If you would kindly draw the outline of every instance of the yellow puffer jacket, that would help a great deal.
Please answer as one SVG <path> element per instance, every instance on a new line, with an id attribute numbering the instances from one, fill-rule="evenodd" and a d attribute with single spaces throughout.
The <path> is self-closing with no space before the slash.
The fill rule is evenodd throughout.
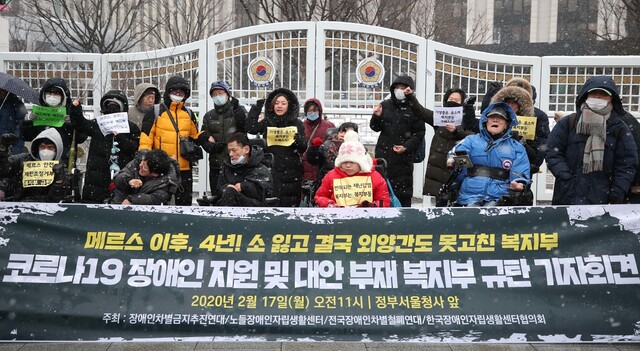
<path id="1" fill-rule="evenodd" d="M 139 150 L 148 149 L 163 149 L 171 157 L 178 160 L 181 170 L 189 170 L 191 166 L 190 162 L 180 156 L 180 147 L 179 138 L 167 111 L 163 111 L 154 122 L 148 134 L 145 131 L 141 132 Z M 182 138 L 190 137 L 195 140 L 203 133 L 198 131 L 196 124 L 192 121 L 188 112 L 184 108 L 184 102 L 177 103 L 171 102 L 169 108 L 173 117 L 177 119 L 177 124 Z"/>

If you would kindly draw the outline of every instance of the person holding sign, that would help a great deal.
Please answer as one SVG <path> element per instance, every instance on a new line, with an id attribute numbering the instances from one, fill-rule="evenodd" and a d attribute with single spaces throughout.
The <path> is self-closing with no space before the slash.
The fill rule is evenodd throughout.
<path id="1" fill-rule="evenodd" d="M 251 147 L 249 140 L 245 133 L 235 133 L 229 137 L 227 145 L 228 155 L 225 160 L 222 171 L 218 180 L 217 189 L 217 193 L 212 202 L 214 206 L 229 206 L 260 207 L 265 206 L 265 199 L 271 197 L 272 191 L 272 179 L 271 172 L 265 164 L 263 164 L 264 158 L 263 150 L 257 146 Z"/>
<path id="2" fill-rule="evenodd" d="M 416 100 L 414 94 L 415 84 L 414 79 L 407 75 L 400 75 L 394 81 L 389 88 L 391 94 L 390 98 L 383 101 L 374 108 L 369 127 L 376 132 L 380 132 L 375 149 L 375 156 L 386 160 L 388 164 L 387 175 L 394 191 L 403 207 L 411 207 L 411 201 L 413 194 L 413 176 L 414 162 L 413 155 L 424 140 L 425 132 L 424 122 L 415 116 L 411 106 Z"/>
<path id="3" fill-rule="evenodd" d="M 82 203 L 107 203 L 113 195 L 109 189 L 113 189 L 112 181 L 116 174 L 134 158 L 139 145 L 140 131 L 135 123 L 128 119 L 128 100 L 121 90 L 110 90 L 100 100 L 101 115 L 92 120 L 87 120 L 83 115 L 79 100 L 75 100 L 70 107 L 70 115 L 72 124 L 78 132 L 91 136 L 91 141 L 89 150 L 82 194 Z"/>
<path id="4" fill-rule="evenodd" d="M 529 173 L 529 163 L 524 146 L 512 138 L 511 127 L 519 124 L 516 115 L 508 104 L 500 102 L 490 105 L 482 115 L 479 124 L 480 133 L 468 136 L 451 150 L 447 162 L 448 167 L 453 168 L 456 153 L 466 153 L 471 161 L 470 167 L 462 170 L 456 181 L 460 185 L 458 196 L 454 204 L 456 206 L 497 206 L 511 191 L 522 192 L 530 182 Z"/>
<path id="5" fill-rule="evenodd" d="M 266 99 L 261 99 L 253 106 L 248 114 L 246 125 L 247 132 L 253 134 L 261 134 L 267 142 L 266 152 L 274 155 L 272 174 L 274 185 L 273 196 L 279 199 L 279 207 L 295 207 L 299 205 L 301 200 L 303 170 L 301 155 L 306 149 L 307 145 L 305 139 L 303 123 L 298 118 L 300 106 L 297 98 L 291 90 L 284 88 L 278 88 L 271 92 Z M 263 106 L 266 106 L 265 117 L 261 119 L 260 116 Z"/>
<path id="6" fill-rule="evenodd" d="M 58 132 L 62 139 L 63 147 L 61 161 L 71 169 L 75 168 L 75 155 L 70 156 L 71 148 L 76 149 L 77 145 L 85 141 L 88 136 L 82 133 L 76 132 L 70 121 L 68 111 L 72 103 L 70 92 L 64 79 L 55 77 L 47 80 L 44 84 L 40 91 L 39 104 L 32 107 L 32 112 L 25 117 L 25 120 L 21 127 L 21 134 L 24 141 L 31 141 L 44 130 L 50 128 L 55 128 Z"/>
<path id="7" fill-rule="evenodd" d="M 474 105 L 475 99 L 466 99 L 466 93 L 460 88 L 451 88 L 443 95 L 443 108 L 436 108 L 434 112 L 424 107 L 417 101 L 412 102 L 412 110 L 417 117 L 434 128 L 435 133 L 431 143 L 422 195 L 437 197 L 443 185 L 448 179 L 450 173 L 446 163 L 448 152 L 461 140 L 467 136 L 473 134 L 472 130 L 477 128 Z M 443 117 L 458 116 L 457 123 L 443 121 Z M 409 94 L 411 100 L 415 99 L 415 94 Z M 476 127 L 471 126 L 476 123 Z"/>
<path id="8" fill-rule="evenodd" d="M 9 156 L 8 149 L 18 138 L 13 134 L 3 134 L 0 138 L 0 178 L 8 178 L 8 187 L 2 190 L 6 193 L 5 201 L 46 202 L 56 203 L 67 199 L 71 194 L 71 178 L 66 165 L 60 162 L 63 152 L 62 138 L 56 129 L 52 128 L 43 131 L 33 139 L 29 153 L 25 153 Z"/>
<path id="9" fill-rule="evenodd" d="M 178 171 L 177 161 L 173 160 L 162 149 L 155 149 L 142 151 L 117 174 L 114 179 L 115 189 L 112 203 L 126 205 L 160 205 L 168 203 L 178 187 L 179 182 L 177 178 Z"/>
<path id="10" fill-rule="evenodd" d="M 354 131 L 347 131 L 344 137 L 344 141 L 340 147 L 335 163 L 335 168 L 324 177 L 320 186 L 315 195 L 314 200 L 319 207 L 390 207 L 390 199 L 388 186 L 383 176 L 373 168 L 373 161 L 362 144 L 358 141 L 358 134 Z"/>
<path id="11" fill-rule="evenodd" d="M 617 85 L 610 76 L 596 76 L 587 80 L 581 89 L 576 100 L 576 112 L 561 118 L 551 131 L 548 139 L 546 161 L 549 169 L 555 178 L 552 205 L 562 205 L 618 204 L 622 203 L 633 182 L 638 162 L 637 146 L 629 128 L 622 118 L 626 113 L 623 106 Z"/>

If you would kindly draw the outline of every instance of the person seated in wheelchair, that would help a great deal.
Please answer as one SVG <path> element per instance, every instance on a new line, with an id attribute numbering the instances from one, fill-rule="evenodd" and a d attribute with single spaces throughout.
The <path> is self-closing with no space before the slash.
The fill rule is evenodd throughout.
<path id="1" fill-rule="evenodd" d="M 454 206 L 492 206 L 510 204 L 504 199 L 514 196 L 514 192 L 522 193 L 530 183 L 530 172 L 529 163 L 525 147 L 520 143 L 512 138 L 511 130 L 518 122 L 515 113 L 507 103 L 498 102 L 489 106 L 483 113 L 479 122 L 480 133 L 468 136 L 452 149 L 448 155 L 447 166 L 453 169 L 456 164 L 453 156 L 465 152 L 471 162 L 470 167 L 462 169 L 456 181 L 459 185 L 459 191 Z"/>
<path id="2" fill-rule="evenodd" d="M 175 194 L 180 182 L 179 177 L 180 174 L 178 162 L 174 159 L 170 158 L 164 150 L 160 149 L 153 149 L 151 150 L 143 150 L 131 161 L 123 168 L 119 172 L 114 178 L 115 189 L 113 189 L 113 197 L 110 202 L 114 204 L 131 205 L 160 205 L 167 204 Z"/>
<path id="3" fill-rule="evenodd" d="M 212 206 L 230 206 L 261 207 L 266 206 L 266 201 L 272 194 L 273 190 L 271 170 L 264 164 L 265 155 L 262 148 L 257 146 L 251 147 L 248 137 L 243 133 L 235 133 L 230 136 L 227 143 L 228 156 L 225 158 L 218 181 L 215 195 L 211 202 Z"/>
<path id="4" fill-rule="evenodd" d="M 314 200 L 319 207 L 389 207 L 391 202 L 387 184 L 384 178 L 373 166 L 373 161 L 363 145 L 359 142 L 357 132 L 349 131 L 344 134 L 344 141 L 340 147 L 335 162 L 335 167 L 325 175 L 315 195 Z"/>

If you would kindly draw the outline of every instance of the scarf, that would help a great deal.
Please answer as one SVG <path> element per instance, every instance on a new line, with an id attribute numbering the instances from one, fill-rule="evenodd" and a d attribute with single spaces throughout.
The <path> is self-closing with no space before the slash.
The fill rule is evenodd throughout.
<path id="1" fill-rule="evenodd" d="M 588 135 L 584 151 L 583 160 L 583 174 L 587 174 L 593 172 L 603 170 L 603 164 L 606 134 L 606 122 L 610 116 L 613 107 L 610 103 L 606 108 L 598 111 L 593 111 L 584 102 L 581 108 L 581 116 L 576 126 L 576 132 L 579 134 Z"/>

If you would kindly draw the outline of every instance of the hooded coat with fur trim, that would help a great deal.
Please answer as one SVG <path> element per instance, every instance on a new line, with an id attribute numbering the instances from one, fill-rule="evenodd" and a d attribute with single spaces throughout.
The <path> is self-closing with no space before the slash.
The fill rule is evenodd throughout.
<path id="1" fill-rule="evenodd" d="M 74 129 L 67 115 L 64 124 L 60 127 L 38 126 L 33 126 L 33 120 L 23 122 L 21 126 L 21 136 L 24 141 L 31 141 L 43 131 L 50 128 L 55 128 L 59 133 L 62 139 L 63 145 L 63 154 L 61 159 L 61 163 L 68 164 L 69 160 L 69 154 L 74 137 Z M 69 110 L 72 105 L 72 99 L 66 81 L 61 78 L 55 77 L 47 80 L 43 85 L 39 93 L 39 106 L 48 106 L 45 101 L 45 92 L 52 88 L 56 89 L 62 93 L 62 106 L 67 107 L 67 114 L 69 114 Z M 86 140 L 88 136 L 81 132 L 75 132 L 75 142 L 76 146 Z"/>
<path id="2" fill-rule="evenodd" d="M 112 180 L 110 168 L 111 152 L 115 141 L 119 150 L 116 154 L 118 167 L 123 168 L 135 157 L 139 145 L 140 131 L 137 125 L 129 119 L 129 133 L 123 133 L 103 135 L 96 120 L 87 120 L 82 113 L 82 107 L 72 105 L 70 109 L 70 116 L 72 124 L 77 131 L 92 137 L 89 150 L 82 194 L 82 201 L 86 203 L 103 203 L 112 197 L 108 187 Z M 110 90 L 101 99 L 100 107 L 108 99 L 116 99 L 124 105 L 124 112 L 128 111 L 128 104 L 127 99 L 123 92 L 118 90 Z"/>
<path id="3" fill-rule="evenodd" d="M 634 178 L 638 161 L 637 147 L 628 126 L 622 121 L 621 116 L 626 113 L 621 102 L 618 88 L 612 78 L 607 76 L 595 76 L 586 81 L 579 93 L 576 100 L 576 113 L 564 117 L 555 125 L 548 138 L 546 160 L 548 168 L 555 177 L 555 181 L 552 204 L 557 205 L 576 205 L 618 203 L 623 200 Z M 613 109 L 606 123 L 606 136 L 603 163 L 603 170 L 583 174 L 583 157 L 588 135 L 576 133 L 576 125 L 580 120 L 582 113 L 581 109 L 583 104 L 587 99 L 588 91 L 595 88 L 603 89 L 610 92 Z"/>
<path id="4" fill-rule="evenodd" d="M 268 128 L 274 128 L 297 127 L 297 132 L 294 137 L 294 141 L 290 146 L 268 145 L 264 153 L 270 153 L 274 155 L 272 174 L 274 183 L 273 190 L 273 196 L 279 198 L 280 207 L 294 207 L 300 205 L 303 170 L 301 159 L 301 154 L 306 150 L 307 144 L 305 139 L 303 123 L 298 118 L 300 106 L 297 98 L 291 90 L 284 88 L 278 88 L 271 92 L 265 100 L 258 100 L 257 105 L 253 105 L 247 116 L 246 127 L 248 133 L 262 135 L 263 139 L 267 139 Z M 279 95 L 284 95 L 288 102 L 288 109 L 284 116 L 278 116 L 270 108 L 272 101 Z M 257 121 L 265 104 L 267 106 L 264 119 Z"/>
<path id="5" fill-rule="evenodd" d="M 327 130 L 331 128 L 335 128 L 335 125 L 331 122 L 323 118 L 323 110 L 321 102 L 317 99 L 311 98 L 305 102 L 304 107 L 305 116 L 310 104 L 314 104 L 318 106 L 319 117 L 316 121 L 311 121 L 305 117 L 303 121 L 305 137 L 309 145 L 312 140 L 319 137 L 324 143 Z M 317 180 L 319 167 L 316 165 L 312 164 L 307 161 L 306 152 L 303 155 L 304 179 L 307 180 L 313 181 Z"/>
<path id="6" fill-rule="evenodd" d="M 424 138 L 425 132 L 425 123 L 415 115 L 411 106 L 415 101 L 415 94 L 411 94 L 401 101 L 397 100 L 393 92 L 397 84 L 403 84 L 415 89 L 415 82 L 410 76 L 402 75 L 395 79 L 389 88 L 391 94 L 390 98 L 381 102 L 382 112 L 380 116 L 371 115 L 370 128 L 376 132 L 380 132 L 375 149 L 375 158 L 385 158 L 388 164 L 387 176 L 392 185 L 394 192 L 400 201 L 403 207 L 410 207 L 413 194 L 413 154 Z M 403 145 L 407 150 L 400 154 L 393 151 L 394 145 Z"/>
<path id="7" fill-rule="evenodd" d="M 48 185 L 41 186 L 23 187 L 23 182 L 24 162 L 33 161 L 40 161 L 39 152 L 39 144 L 44 139 L 51 141 L 56 147 L 56 154 L 54 160 L 60 161 L 63 155 L 63 144 L 61 134 L 54 128 L 50 128 L 44 130 L 33 139 L 28 153 L 23 153 L 15 155 L 9 156 L 8 150 L 0 151 L 0 178 L 8 178 L 8 189 L 3 189 L 6 193 L 7 200 L 16 201 L 57 203 L 63 201 L 67 196 L 71 195 L 71 179 L 64 163 L 53 166 L 61 166 L 65 172 L 64 182 L 60 183 L 53 182 Z"/>

